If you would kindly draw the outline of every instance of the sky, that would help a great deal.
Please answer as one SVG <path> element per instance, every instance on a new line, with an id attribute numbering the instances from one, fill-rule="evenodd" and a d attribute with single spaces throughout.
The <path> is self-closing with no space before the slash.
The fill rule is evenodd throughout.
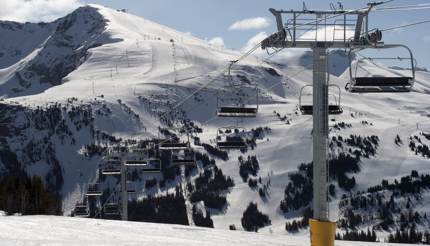
<path id="1" fill-rule="evenodd" d="M 245 49 L 254 41 L 276 31 L 275 19 L 268 10 L 269 8 L 284 9 L 302 9 L 304 1 L 288 0 L 0 0 L 0 19 L 24 22 L 50 21 L 63 16 L 81 5 L 91 3 L 98 4 L 117 9 L 126 9 L 131 13 L 173 28 L 183 32 L 188 32 L 195 36 L 209 41 L 214 44 L 234 49 Z M 408 45 L 413 50 L 419 66 L 430 68 L 430 23 L 410 28 L 397 30 L 384 33 L 384 42 L 389 43 L 400 43 Z M 421 10 L 373 12 L 371 16 L 372 27 L 385 28 L 425 20 L 430 20 L 430 8 Z M 337 3 L 337 1 L 317 0 L 308 0 L 305 5 L 309 9 L 330 9 L 330 3 Z M 395 0 L 387 5 L 398 6 L 430 3 L 430 0 Z M 358 0 L 341 1 L 345 9 L 353 9 L 364 7 L 368 1 Z"/>

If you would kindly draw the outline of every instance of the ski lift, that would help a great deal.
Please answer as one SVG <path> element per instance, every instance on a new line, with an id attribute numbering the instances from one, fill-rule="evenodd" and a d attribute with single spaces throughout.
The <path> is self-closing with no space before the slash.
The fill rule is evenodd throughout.
<path id="1" fill-rule="evenodd" d="M 161 160 L 157 158 L 151 158 L 146 161 L 147 163 L 147 165 L 141 167 L 141 170 L 146 173 L 157 173 L 161 172 L 162 168 L 161 164 Z"/>
<path id="2" fill-rule="evenodd" d="M 100 184 L 96 183 L 92 184 L 89 184 L 86 194 L 86 196 L 101 196 L 102 194 L 102 192 L 100 188 Z"/>
<path id="3" fill-rule="evenodd" d="M 147 146 L 146 148 L 136 149 L 132 149 L 129 154 L 128 154 L 124 163 L 125 167 L 134 167 L 138 168 L 144 172 L 161 172 L 161 159 L 158 157 L 157 152 L 155 146 Z M 180 148 L 177 146 L 175 146 L 175 148 Z M 171 147 L 173 146 L 169 146 L 167 147 Z"/>
<path id="4" fill-rule="evenodd" d="M 339 86 L 333 84 L 329 84 L 328 87 L 333 87 L 337 89 L 338 91 L 338 96 L 334 95 L 333 94 L 334 99 L 334 103 L 330 103 L 330 101 L 328 107 L 329 114 L 335 115 L 338 114 L 342 114 L 343 110 L 340 103 L 341 97 L 341 90 Z M 305 94 L 303 93 L 305 88 L 309 87 L 313 87 L 313 85 L 306 85 L 301 88 L 300 92 L 299 101 L 299 108 L 303 116 L 304 115 L 312 115 L 313 113 L 313 104 L 308 102 L 307 103 L 303 103 L 302 98 Z"/>
<path id="5" fill-rule="evenodd" d="M 217 116 L 220 117 L 256 117 L 258 112 L 259 103 L 258 96 L 258 89 L 259 88 L 255 87 L 256 97 L 256 105 L 252 105 L 249 103 L 244 102 L 243 97 L 240 97 L 240 95 L 235 95 L 240 98 L 235 98 L 235 100 L 239 102 L 231 103 L 227 103 L 221 102 L 220 97 L 221 94 L 226 94 L 218 92 L 217 95 Z M 232 87 L 235 88 L 237 87 Z"/>
<path id="6" fill-rule="evenodd" d="M 102 174 L 105 175 L 120 175 L 121 173 L 121 161 L 114 159 L 116 160 L 112 160 L 110 159 L 103 164 L 102 169 Z"/>
<path id="7" fill-rule="evenodd" d="M 171 153 L 171 165 L 174 166 L 194 166 L 196 165 L 195 152 L 190 148 L 183 150 L 173 150 Z"/>
<path id="8" fill-rule="evenodd" d="M 147 148 L 131 148 L 129 152 L 136 155 L 145 155 L 147 152 Z"/>
<path id="9" fill-rule="evenodd" d="M 127 159 L 124 164 L 125 166 L 130 167 L 142 167 L 148 165 L 147 160 L 139 160 L 131 159 Z"/>
<path id="10" fill-rule="evenodd" d="M 78 203 L 75 205 L 74 214 L 75 217 L 79 217 L 86 218 L 90 216 L 88 207 L 86 203 L 84 202 L 82 203 Z"/>
<path id="11" fill-rule="evenodd" d="M 392 44 L 389 45 L 385 44 L 382 46 L 376 46 L 373 48 L 378 50 L 382 49 L 399 48 L 403 48 L 407 50 L 409 55 L 406 57 L 363 57 L 363 59 L 357 60 L 354 75 L 353 72 L 353 54 L 351 49 L 349 55 L 349 64 L 350 82 L 346 84 L 345 89 L 350 92 L 355 93 L 372 93 L 395 92 L 409 92 L 413 86 L 415 79 L 415 62 L 412 51 L 406 45 Z M 405 60 L 410 62 L 410 75 L 406 76 L 402 74 L 398 76 L 357 76 L 357 72 L 359 67 L 359 63 L 363 60 L 367 60 L 371 62 L 376 66 L 379 66 L 372 61 L 377 60 L 396 60 L 400 61 Z"/>
<path id="12" fill-rule="evenodd" d="M 159 144 L 159 149 L 162 150 L 184 150 L 189 148 L 190 143 L 188 142 L 161 142 L 163 143 Z"/>
<path id="13" fill-rule="evenodd" d="M 148 155 L 148 150 L 146 149 L 140 149 L 132 148 L 134 149 L 130 149 L 129 154 L 128 152 L 125 158 L 124 165 L 128 167 L 140 167 L 148 165 L 146 160 Z"/>
<path id="14" fill-rule="evenodd" d="M 245 142 L 242 137 L 236 135 L 239 133 L 245 131 L 245 128 L 241 127 L 222 127 L 217 130 L 216 143 L 218 148 L 221 149 L 246 149 L 247 147 L 246 143 Z"/>
<path id="15" fill-rule="evenodd" d="M 103 208 L 104 215 L 111 216 L 115 216 L 120 215 L 120 211 L 119 204 L 117 203 L 107 203 Z"/>
<path id="16" fill-rule="evenodd" d="M 126 160 L 124 165 L 128 167 L 136 167 L 140 169 L 144 172 L 160 172 L 161 170 L 161 160 L 156 158 L 147 158 L 149 159 L 141 160 Z"/>

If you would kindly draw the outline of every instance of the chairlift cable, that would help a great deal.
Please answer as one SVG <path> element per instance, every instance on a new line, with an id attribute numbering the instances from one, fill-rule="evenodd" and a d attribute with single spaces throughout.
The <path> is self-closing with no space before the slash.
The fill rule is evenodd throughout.
<path id="1" fill-rule="evenodd" d="M 311 22 L 305 23 L 284 28 L 286 30 L 293 28 L 311 24 L 318 23 L 325 20 L 334 18 L 350 13 L 361 10 L 369 9 L 372 7 L 370 6 L 366 7 L 365 7 L 347 11 L 345 11 L 341 14 L 329 15 Z M 179 102 L 172 108 L 171 109 L 160 116 L 161 117 L 165 116 L 166 114 L 171 112 L 179 107 L 189 100 L 189 99 L 202 90 L 206 88 L 216 80 L 216 76 L 214 79 L 197 89 L 188 96 Z M 233 65 L 234 64 L 238 63 L 250 55 L 256 50 L 260 47 L 263 42 L 263 40 L 258 43 L 252 48 L 242 55 L 236 60 L 233 61 Z M 394 0 L 387 0 L 389 1 L 380 2 L 380 4 L 379 5 L 387 3 L 392 1 Z M 228 69 L 228 68 L 224 70 L 223 70 L 221 74 L 224 74 Z"/>
<path id="2" fill-rule="evenodd" d="M 417 10 L 426 9 L 430 8 L 430 3 L 422 3 L 424 4 L 410 5 L 397 6 L 379 7 L 375 8 L 374 12 L 375 11 L 379 11 L 378 12 L 384 11 L 388 11 L 405 10 Z"/>
<path id="3" fill-rule="evenodd" d="M 382 31 L 389 31 L 393 30 L 400 29 L 412 26 L 428 23 L 430 23 L 430 20 L 424 20 L 426 21 L 421 21 L 407 24 L 403 25 L 402 25 L 391 27 L 385 29 L 379 30 Z M 430 6 L 429 7 L 430 9 Z"/>

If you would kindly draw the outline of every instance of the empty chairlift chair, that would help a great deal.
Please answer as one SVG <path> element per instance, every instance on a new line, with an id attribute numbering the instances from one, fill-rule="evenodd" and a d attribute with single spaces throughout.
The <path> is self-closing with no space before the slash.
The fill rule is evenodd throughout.
<path id="1" fill-rule="evenodd" d="M 89 211 L 88 207 L 86 203 L 77 203 L 75 206 L 74 212 L 74 216 L 77 217 L 89 217 Z"/>
<path id="2" fill-rule="evenodd" d="M 330 102 L 329 100 L 329 103 L 328 108 L 329 114 L 334 115 L 343 113 L 343 110 L 340 103 L 341 103 L 341 91 L 339 86 L 332 84 L 328 85 L 329 89 L 331 87 L 336 89 L 337 91 L 337 95 L 333 95 L 334 100 Z M 313 115 L 313 105 L 312 101 L 308 102 L 303 102 L 304 90 L 307 88 L 311 88 L 314 86 L 310 85 L 306 85 L 301 88 L 300 92 L 299 101 L 299 106 L 300 112 L 304 115 Z M 309 93 L 305 95 L 311 96 L 313 95 Z"/>
<path id="3" fill-rule="evenodd" d="M 188 149 L 189 147 L 189 143 L 187 142 L 163 142 L 159 144 L 159 149 L 162 150 L 181 150 Z"/>
<path id="4" fill-rule="evenodd" d="M 127 158 L 124 163 L 125 166 L 128 167 L 142 167 L 147 165 L 148 164 L 146 159 Z"/>
<path id="5" fill-rule="evenodd" d="M 144 172 L 151 173 L 161 172 L 161 161 L 160 159 L 152 158 L 148 158 L 150 159 L 142 160 L 126 160 L 125 162 L 125 166 L 130 167 L 134 167 L 138 168 Z"/>
<path id="6" fill-rule="evenodd" d="M 217 101 L 217 116 L 220 117 L 256 117 L 258 112 L 259 103 L 258 96 L 258 89 L 256 86 L 256 98 L 255 96 L 256 101 L 256 105 L 253 105 L 242 102 L 240 103 L 227 103 L 221 102 L 222 100 L 220 99 L 221 95 L 226 94 L 218 92 Z M 243 101 L 245 100 L 241 100 L 240 96 L 237 96 L 236 100 L 240 100 Z"/>
<path id="7" fill-rule="evenodd" d="M 372 93 L 395 92 L 410 92 L 415 80 L 415 62 L 412 51 L 406 45 L 392 45 L 384 44 L 380 46 L 375 46 L 375 50 L 398 48 L 405 48 L 408 52 L 408 57 L 363 57 L 355 61 L 355 69 L 353 69 L 353 62 L 354 54 L 359 55 L 359 52 L 353 53 L 351 49 L 349 56 L 350 61 L 349 68 L 350 80 L 345 87 L 349 92 L 356 93 Z M 363 69 L 360 64 L 367 60 L 375 67 L 381 67 L 381 65 L 374 63 L 374 61 L 381 60 L 394 60 L 401 61 L 406 60 L 411 65 L 406 69 L 402 69 L 402 71 L 397 73 L 390 69 L 385 70 L 392 75 L 374 75 L 370 76 L 358 75 L 359 69 Z M 410 71 L 410 75 L 405 75 L 405 71 Z"/>
<path id="8" fill-rule="evenodd" d="M 117 160 L 107 160 L 102 166 L 102 174 L 105 175 L 120 175 L 121 173 L 121 161 Z"/>
<path id="9" fill-rule="evenodd" d="M 125 160 L 124 165 L 128 167 L 143 167 L 148 165 L 148 161 L 147 160 L 149 155 L 149 151 L 151 151 L 147 148 L 132 148 L 127 155 Z"/>
<path id="10" fill-rule="evenodd" d="M 216 143 L 218 148 L 221 149 L 245 149 L 247 146 L 242 137 L 238 136 L 237 134 L 245 130 L 243 127 L 222 127 L 224 128 L 220 128 L 217 130 Z"/>
<path id="11" fill-rule="evenodd" d="M 108 203 L 104 205 L 103 211 L 104 215 L 109 216 L 116 216 L 120 215 L 120 211 L 119 204 L 117 203 Z"/>
<path id="12" fill-rule="evenodd" d="M 171 165 L 174 166 L 193 166 L 196 164 L 195 153 L 191 148 L 187 148 L 189 149 L 181 150 L 175 150 L 171 152 Z"/>
<path id="13" fill-rule="evenodd" d="M 102 192 L 100 188 L 100 184 L 96 183 L 92 184 L 89 184 L 87 191 L 86 196 L 101 196 L 102 194 Z"/>
<path id="14" fill-rule="evenodd" d="M 151 148 L 149 147 L 147 148 L 139 149 L 138 151 L 136 150 L 132 151 L 128 155 L 124 163 L 125 167 L 131 168 L 135 167 L 144 172 L 161 172 L 161 161 L 157 154 L 158 152 L 155 148 Z M 179 146 L 175 146 L 169 145 L 168 148 L 179 148 Z"/>
<path id="15" fill-rule="evenodd" d="M 146 173 L 157 173 L 161 172 L 162 167 L 161 164 L 161 160 L 156 158 L 149 158 L 147 161 L 147 165 L 142 167 L 141 170 Z"/>

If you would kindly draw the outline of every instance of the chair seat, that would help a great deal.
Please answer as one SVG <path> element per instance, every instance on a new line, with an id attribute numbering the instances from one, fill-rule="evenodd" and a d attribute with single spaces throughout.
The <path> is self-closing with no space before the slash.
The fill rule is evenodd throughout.
<path id="1" fill-rule="evenodd" d="M 355 86 L 411 86 L 412 77 L 357 77 L 353 80 L 356 82 L 352 84 Z"/>
<path id="2" fill-rule="evenodd" d="M 300 105 L 300 110 L 303 115 L 312 115 L 313 113 L 313 106 L 311 105 L 302 105 L 301 107 Z M 329 114 L 341 114 L 343 113 L 343 109 L 338 105 L 329 105 L 329 110 L 328 108 Z"/>
<path id="3" fill-rule="evenodd" d="M 226 141 L 228 142 L 219 142 L 217 143 L 217 147 L 221 149 L 239 149 L 246 148 L 246 144 L 243 142 L 230 142 Z"/>
<path id="4" fill-rule="evenodd" d="M 148 165 L 148 162 L 144 160 L 127 160 L 125 163 L 126 166 L 135 166 L 137 167 L 144 166 Z"/>
<path id="5" fill-rule="evenodd" d="M 220 107 L 217 112 L 217 115 L 221 117 L 255 117 L 258 111 L 258 109 L 254 107 Z"/>
<path id="6" fill-rule="evenodd" d="M 188 144 L 186 143 L 162 143 L 159 148 L 163 150 L 175 150 L 186 149 L 188 148 Z"/>

